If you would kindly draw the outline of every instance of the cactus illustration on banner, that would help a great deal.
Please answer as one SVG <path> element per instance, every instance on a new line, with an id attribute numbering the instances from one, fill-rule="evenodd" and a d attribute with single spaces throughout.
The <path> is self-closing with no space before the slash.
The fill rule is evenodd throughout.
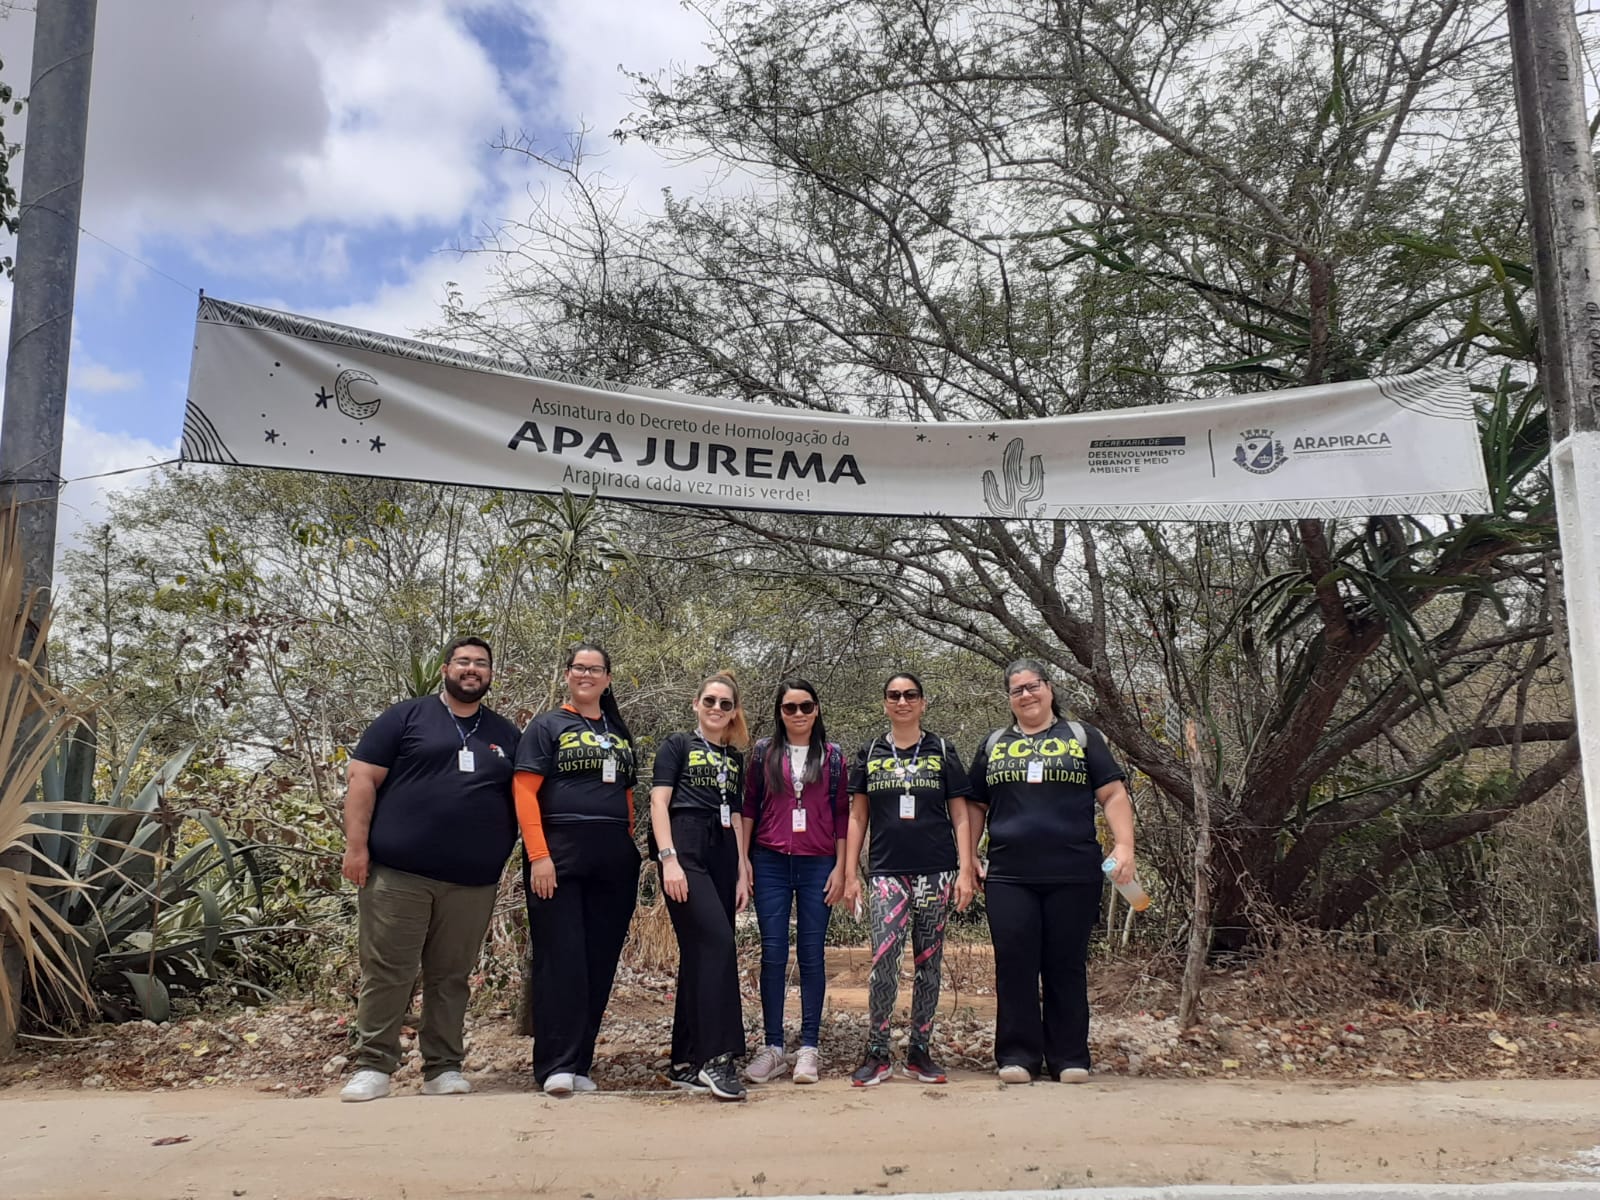
<path id="1" fill-rule="evenodd" d="M 1002 517 L 1025 518 L 1029 515 L 1029 507 L 1044 497 L 1044 467 L 1042 457 L 1034 454 L 1029 460 L 1027 476 L 1023 474 L 1022 464 L 1024 445 L 1022 438 L 1015 438 L 1008 443 L 1003 454 L 1002 467 L 1006 487 L 1003 493 L 993 470 L 983 472 L 983 488 L 985 500 L 992 514 Z"/>

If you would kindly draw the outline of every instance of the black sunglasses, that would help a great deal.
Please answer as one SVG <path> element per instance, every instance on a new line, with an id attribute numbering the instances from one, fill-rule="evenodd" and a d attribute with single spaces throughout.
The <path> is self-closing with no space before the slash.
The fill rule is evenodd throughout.
<path id="1" fill-rule="evenodd" d="M 816 711 L 817 705 L 815 701 L 807 700 L 800 702 L 785 702 L 781 704 L 781 710 L 784 715 L 792 716 L 797 715 L 809 715 Z"/>
<path id="2" fill-rule="evenodd" d="M 886 701 L 891 702 L 907 701 L 914 702 L 923 698 L 920 690 L 912 689 L 906 690 L 886 690 L 885 695 Z"/>
<path id="3" fill-rule="evenodd" d="M 708 710 L 719 709 L 724 712 L 731 712 L 735 707 L 735 702 L 731 699 L 724 697 L 716 697 L 707 695 L 700 698 L 699 702 L 702 707 Z"/>

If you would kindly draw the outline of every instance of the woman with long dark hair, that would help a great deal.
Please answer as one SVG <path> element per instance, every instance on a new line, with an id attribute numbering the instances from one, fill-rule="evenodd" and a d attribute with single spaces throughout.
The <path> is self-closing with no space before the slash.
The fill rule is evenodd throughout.
<path id="1" fill-rule="evenodd" d="M 994 1055 L 1002 1082 L 1023 1085 L 1040 1075 L 1066 1083 L 1084 1082 L 1090 1073 L 1087 944 L 1101 904 L 1103 856 L 1094 825 L 1097 802 L 1114 838 L 1115 882 L 1126 882 L 1134 876 L 1134 820 L 1124 775 L 1098 729 L 1064 717 L 1043 663 L 1025 658 L 1007 666 L 1003 679 L 1013 718 L 1011 725 L 991 732 L 979 748 L 970 771 L 976 818 L 968 833 L 976 845 L 986 814 L 990 846 L 984 892 L 995 956 L 997 1010 Z"/>
<path id="2" fill-rule="evenodd" d="M 524 880 L 529 922 L 535 1083 L 552 1096 L 596 1090 L 590 1076 L 597 1037 L 636 902 L 640 857 L 633 840 L 635 763 L 632 736 L 611 692 L 611 662 L 604 648 L 584 641 L 569 650 L 564 664 L 568 702 L 533 719 L 519 741 L 512 786 L 525 849 Z"/>
<path id="3" fill-rule="evenodd" d="M 931 1055 L 932 1024 L 939 1000 L 945 925 L 952 904 L 964 911 L 973 897 L 975 882 L 966 798 L 971 791 L 964 765 L 942 737 L 923 730 L 927 695 L 916 675 L 899 670 L 884 682 L 884 709 L 890 728 L 861 748 L 850 771 L 851 804 L 846 862 L 858 864 L 870 828 L 868 893 L 873 956 L 869 982 L 869 1032 L 865 1057 L 851 1080 L 856 1087 L 873 1087 L 891 1075 L 890 1021 L 898 1000 L 901 961 L 908 936 L 912 944 L 915 969 L 907 1054 L 901 1071 L 922 1083 L 945 1083 L 947 1074 Z M 852 869 L 845 902 L 858 906 L 862 882 Z"/>
<path id="4" fill-rule="evenodd" d="M 710 1091 L 718 1100 L 739 1101 L 747 1094 L 734 1061 L 744 1054 L 745 1041 L 733 918 L 748 902 L 749 886 L 744 874 L 743 823 L 732 807 L 743 798 L 743 750 L 750 742 L 738 686 L 731 672 L 718 672 L 702 682 L 690 704 L 696 723 L 692 733 L 670 733 L 655 756 L 651 790 L 651 852 L 660 864 L 662 886 L 680 952 L 668 1082 L 689 1091 Z"/>
<path id="5" fill-rule="evenodd" d="M 765 1043 L 746 1067 L 746 1077 L 759 1084 L 778 1078 L 790 1069 L 784 1047 L 784 1014 L 791 911 L 796 915 L 795 950 L 801 985 L 800 1043 L 794 1064 L 794 1082 L 808 1085 L 819 1079 L 818 1043 L 825 990 L 824 943 L 830 907 L 843 898 L 848 875 L 845 858 L 848 821 L 848 793 L 842 750 L 826 739 L 818 692 L 808 680 L 792 678 L 781 681 L 774 696 L 773 736 L 756 743 L 745 782 L 743 817 L 753 891 L 762 947 L 760 982 Z"/>

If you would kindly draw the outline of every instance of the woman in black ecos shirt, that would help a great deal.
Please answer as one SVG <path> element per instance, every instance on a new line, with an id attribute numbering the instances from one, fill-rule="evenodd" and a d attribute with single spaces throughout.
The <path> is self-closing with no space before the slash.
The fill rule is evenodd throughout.
<path id="1" fill-rule="evenodd" d="M 680 955 L 668 1082 L 687 1091 L 710 1091 L 718 1100 L 743 1100 L 746 1091 L 733 1060 L 744 1055 L 745 1041 L 733 918 L 749 901 L 749 882 L 743 875 L 743 827 L 735 806 L 742 806 L 744 761 L 740 749 L 749 745 L 749 735 L 736 680 L 724 671 L 703 680 L 691 704 L 697 721 L 693 733 L 670 733 L 655 756 L 650 797 L 652 854 L 657 858 Z"/>
<path id="2" fill-rule="evenodd" d="M 1062 717 L 1043 663 L 1026 659 L 1012 663 L 1003 675 L 1014 721 L 1009 727 L 993 731 L 979 747 L 970 771 L 975 814 L 987 814 L 990 847 L 984 892 L 995 955 L 997 1011 L 994 1050 L 1000 1079 L 1007 1083 L 1029 1083 L 1037 1074 L 1075 1084 L 1087 1079 L 1090 1062 L 1088 1041 L 1087 948 L 1103 890 L 1101 849 L 1095 830 L 1095 803 L 1100 803 L 1115 841 L 1116 882 L 1127 882 L 1134 874 L 1133 812 L 1122 772 L 1097 729 Z M 982 818 L 972 822 L 974 845 L 982 832 Z"/>
<path id="3" fill-rule="evenodd" d="M 964 767 L 943 738 L 922 729 L 927 700 L 919 679 L 899 671 L 884 684 L 884 709 L 891 727 L 860 750 L 850 772 L 851 804 L 846 862 L 856 864 L 870 828 L 868 868 L 873 960 L 869 983 L 869 1035 L 864 1061 L 852 1077 L 854 1087 L 874 1087 L 891 1074 L 890 1023 L 898 998 L 900 966 L 908 933 L 912 942 L 915 970 L 905 1075 L 925 1083 L 945 1083 L 947 1074 L 930 1056 L 932 1025 L 938 1003 L 945 927 L 952 898 L 958 911 L 967 908 L 975 889 L 966 799 L 971 791 Z M 862 885 L 853 872 L 847 887 L 846 902 L 858 907 Z"/>

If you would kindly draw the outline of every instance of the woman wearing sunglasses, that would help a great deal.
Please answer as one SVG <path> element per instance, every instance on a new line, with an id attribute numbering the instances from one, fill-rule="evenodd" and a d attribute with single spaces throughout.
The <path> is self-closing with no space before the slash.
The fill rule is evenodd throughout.
<path id="1" fill-rule="evenodd" d="M 746 1067 L 746 1077 L 759 1084 L 775 1079 L 790 1069 L 784 1051 L 784 1014 L 791 910 L 796 914 L 795 950 L 801 986 L 800 1045 L 793 1068 L 795 1083 L 816 1083 L 819 1077 L 818 1043 L 825 990 L 824 942 L 830 907 L 843 898 L 847 879 L 846 852 L 848 797 L 842 750 L 826 738 L 817 691 L 807 680 L 795 678 L 781 681 L 774 698 L 774 736 L 757 742 L 746 778 L 743 815 L 753 893 L 762 946 L 760 981 L 765 1044 Z"/>
<path id="2" fill-rule="evenodd" d="M 749 886 L 744 873 L 743 824 L 733 811 L 743 794 L 743 749 L 750 740 L 737 684 L 731 673 L 721 672 L 703 680 L 690 706 L 697 720 L 694 732 L 669 734 L 655 756 L 651 792 L 651 851 L 660 864 L 661 880 L 680 955 L 668 1082 L 687 1091 L 710 1091 L 718 1100 L 739 1101 L 747 1094 L 734 1062 L 746 1050 L 735 946 L 734 917 L 749 901 Z"/>
<path id="3" fill-rule="evenodd" d="M 915 966 L 909 1042 L 903 1073 L 925 1083 L 946 1083 L 946 1072 L 933 1060 L 930 1049 L 932 1025 L 939 998 L 945 925 L 952 898 L 959 911 L 970 905 L 975 886 L 966 797 L 971 793 L 966 771 L 943 738 L 922 729 L 927 700 L 919 679 L 908 671 L 891 675 L 884 687 L 884 708 L 890 728 L 861 749 L 850 772 L 851 804 L 846 862 L 857 864 L 870 828 L 868 886 L 873 958 L 869 982 L 869 1033 L 865 1058 L 851 1079 L 854 1087 L 876 1086 L 891 1075 L 890 1021 L 898 999 L 900 965 L 909 932 Z M 852 870 L 846 900 L 858 906 L 862 883 Z"/>
<path id="4" fill-rule="evenodd" d="M 974 758 L 970 774 L 975 811 L 969 834 L 976 844 L 987 816 L 989 852 L 984 891 L 995 956 L 997 1010 L 995 1048 L 998 1076 L 1007 1084 L 1030 1083 L 1036 1075 L 1076 1084 L 1087 1080 L 1090 1064 L 1088 1038 L 1087 947 L 1103 893 L 1102 854 L 1095 829 L 1095 804 L 1099 803 L 1114 839 L 1115 882 L 1126 882 L 1134 876 L 1134 821 L 1124 775 L 1097 729 L 1063 717 L 1043 663 L 1025 658 L 1009 665 L 1003 676 L 1013 718 L 1011 726 L 991 732 Z"/>
<path id="5" fill-rule="evenodd" d="M 633 840 L 635 763 L 631 734 L 611 694 L 611 659 L 602 647 L 585 641 L 569 650 L 564 667 L 569 702 L 534 718 L 519 741 L 512 786 L 526 854 L 524 880 L 529 922 L 534 1075 L 536 1083 L 552 1096 L 596 1090 L 590 1075 L 598 1032 L 636 902 L 640 857 Z"/>

